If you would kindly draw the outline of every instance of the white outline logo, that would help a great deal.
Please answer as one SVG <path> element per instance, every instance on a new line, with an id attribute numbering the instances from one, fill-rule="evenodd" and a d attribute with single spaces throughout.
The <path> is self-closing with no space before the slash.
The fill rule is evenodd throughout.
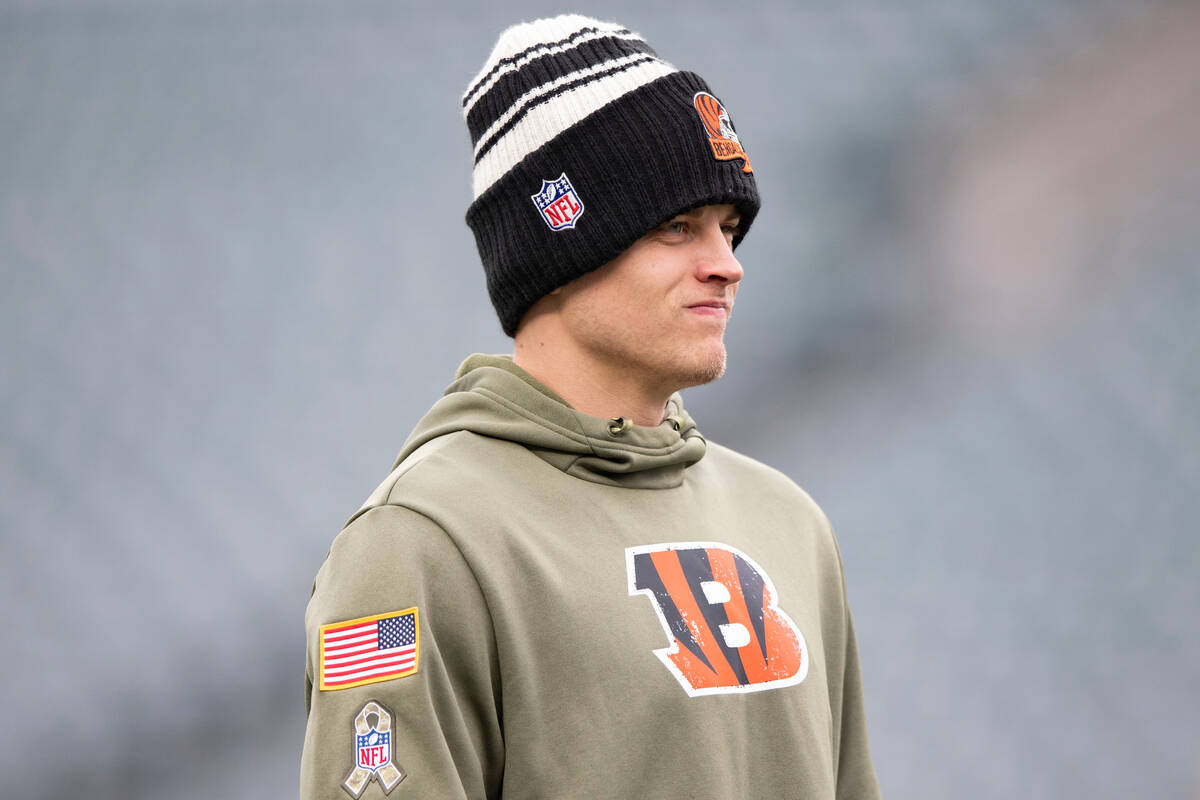
<path id="1" fill-rule="evenodd" d="M 625 548 L 629 596 L 643 594 L 650 599 L 670 646 L 652 651 L 674 676 L 690 697 L 717 694 L 743 693 L 775 689 L 799 684 L 806 678 L 809 666 L 809 652 L 804 637 L 791 617 L 778 606 L 779 596 L 769 575 L 748 555 L 733 546 L 714 542 L 672 542 Z M 801 661 L 795 672 L 787 677 L 767 681 L 730 685 L 695 687 L 672 657 L 680 653 L 680 640 L 674 632 L 661 601 L 650 588 L 638 588 L 635 562 L 637 556 L 671 551 L 722 550 L 745 562 L 762 579 L 765 617 L 771 618 L 776 626 L 787 628 L 795 635 Z M 731 588 L 742 595 L 742 587 L 732 587 L 720 581 L 712 580 L 699 583 L 703 600 L 708 606 L 723 606 L 732 601 Z M 711 632 L 712 638 L 721 637 L 726 648 L 736 649 L 750 645 L 750 630 L 742 624 L 732 621 Z M 686 625 L 695 635 L 709 628 L 704 620 L 689 620 L 685 611 L 677 610 L 680 615 L 679 624 Z M 697 606 L 702 599 L 696 596 Z"/>

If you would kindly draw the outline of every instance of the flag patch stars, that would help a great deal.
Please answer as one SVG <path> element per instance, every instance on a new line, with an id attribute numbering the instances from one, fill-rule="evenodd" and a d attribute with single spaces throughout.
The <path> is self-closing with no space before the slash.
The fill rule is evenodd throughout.
<path id="1" fill-rule="evenodd" d="M 323 691 L 337 690 L 395 679 L 416 673 L 418 668 L 419 646 L 419 627 L 418 608 L 409 609 L 324 625 L 320 629 L 320 655 L 319 688 Z"/>

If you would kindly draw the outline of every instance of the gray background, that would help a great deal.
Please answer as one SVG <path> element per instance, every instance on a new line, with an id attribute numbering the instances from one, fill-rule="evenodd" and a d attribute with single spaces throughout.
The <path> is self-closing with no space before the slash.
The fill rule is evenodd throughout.
<path id="1" fill-rule="evenodd" d="M 1200 555 L 1196 521 L 1200 479 L 1200 11 L 1194 3 L 1061 0 L 867 0 L 850 3 L 695 2 L 674 8 L 627 1 L 579 10 L 636 28 L 672 63 L 703 73 L 729 107 L 758 174 L 766 206 L 739 255 L 747 273 L 729 338 L 731 367 L 726 379 L 687 395 L 705 434 L 784 469 L 821 502 L 839 532 L 863 658 L 874 760 L 886 796 L 904 798 L 1200 797 Z M 303 612 L 312 578 L 339 526 L 384 475 L 406 434 L 470 351 L 506 351 L 462 216 L 470 199 L 469 144 L 457 100 L 505 24 L 562 10 L 542 1 L 506 4 L 235 0 L 0 2 L 0 601 L 4 610 L 0 793 L 7 797 L 243 798 L 294 795 L 303 729 Z"/>

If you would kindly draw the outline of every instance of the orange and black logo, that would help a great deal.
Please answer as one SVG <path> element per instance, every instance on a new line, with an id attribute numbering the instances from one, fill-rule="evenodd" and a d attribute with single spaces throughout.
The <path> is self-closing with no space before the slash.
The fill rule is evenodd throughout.
<path id="1" fill-rule="evenodd" d="M 671 646 L 654 651 L 690 696 L 756 691 L 800 684 L 807 675 L 809 657 L 804 638 L 792 619 L 777 606 L 778 597 L 769 576 L 745 554 L 728 545 L 695 542 L 659 544 L 626 549 L 630 595 L 643 594 L 652 600 Z"/>
<path id="2" fill-rule="evenodd" d="M 719 160 L 727 160 L 742 159 L 744 163 L 742 169 L 746 174 L 754 171 L 734 129 L 728 113 L 719 100 L 709 93 L 701 91 L 694 94 L 693 103 L 707 132 L 714 157 Z"/>

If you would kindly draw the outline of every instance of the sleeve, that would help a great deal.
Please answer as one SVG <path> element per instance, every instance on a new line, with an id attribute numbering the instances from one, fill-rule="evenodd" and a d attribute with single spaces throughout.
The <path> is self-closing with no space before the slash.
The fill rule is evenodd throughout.
<path id="1" fill-rule="evenodd" d="M 305 618 L 307 641 L 306 692 L 307 723 L 301 762 L 301 799 L 384 798 L 474 799 L 498 796 L 504 756 L 500 721 L 499 674 L 493 628 L 484 596 L 470 567 L 445 531 L 423 515 L 400 506 L 379 506 L 360 515 L 338 535 L 316 579 Z M 412 647 L 414 658 L 409 665 L 403 650 Z M 348 636 L 356 641 L 344 656 Z"/>
<path id="2" fill-rule="evenodd" d="M 856 638 L 848 607 L 846 611 L 847 630 L 843 671 L 840 734 L 837 769 L 837 800 L 878 800 L 880 793 L 868 745 L 865 710 Z"/>
<path id="3" fill-rule="evenodd" d="M 827 647 L 827 654 L 831 655 L 829 669 L 830 705 L 833 712 L 835 756 L 834 765 L 837 777 L 836 800 L 878 800 L 881 796 L 868 742 L 864 695 L 856 636 L 846 588 L 844 561 L 839 544 L 827 519 L 821 511 L 822 518 L 836 557 L 836 577 L 831 576 L 830 591 L 840 596 L 833 604 L 840 607 L 839 617 L 842 640 L 840 665 L 831 641 Z"/>

